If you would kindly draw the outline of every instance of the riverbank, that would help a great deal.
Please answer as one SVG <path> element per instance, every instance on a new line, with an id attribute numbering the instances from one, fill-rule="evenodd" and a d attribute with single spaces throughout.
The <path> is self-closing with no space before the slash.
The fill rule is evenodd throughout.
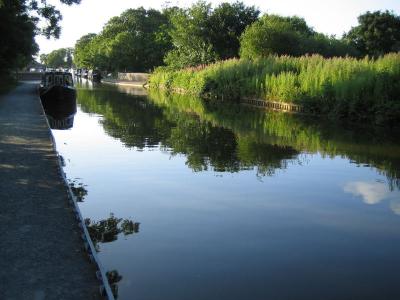
<path id="1" fill-rule="evenodd" d="M 110 79 L 102 79 L 101 83 L 116 85 L 121 86 L 140 87 L 140 88 L 144 87 L 147 83 L 147 81 L 130 81 L 126 80 Z"/>
<path id="2" fill-rule="evenodd" d="M 147 73 L 123 73 L 119 72 L 118 74 L 117 72 L 116 78 L 108 78 L 106 77 L 102 79 L 102 83 L 111 84 L 121 86 L 140 87 L 144 87 L 146 86 L 148 82 L 149 74 Z"/>
<path id="3" fill-rule="evenodd" d="M 273 56 L 263 59 L 253 61 L 242 59 L 235 59 L 219 62 L 211 65 L 175 71 L 160 67 L 149 79 L 150 88 L 165 89 L 172 92 L 177 92 L 216 98 L 226 101 L 235 101 L 246 98 L 287 103 L 302 106 L 302 110 L 307 113 L 327 115 L 357 121 L 370 121 L 374 123 L 394 125 L 400 118 L 400 54 L 389 54 L 376 60 L 366 58 L 361 60 L 353 58 L 339 58 L 325 59 L 318 55 L 298 57 L 283 56 L 279 57 Z"/>
<path id="4" fill-rule="evenodd" d="M 67 187 L 62 177 L 57 155 L 54 149 L 50 131 L 46 122 L 36 91 L 36 83 L 21 83 L 18 87 L 6 95 L 0 96 L 0 197 L 1 201 L 0 226 L 2 230 L 0 248 L 0 299 L 99 299 L 99 282 L 96 278 L 96 266 L 90 263 L 81 238 L 81 233 L 73 206 L 70 202 Z"/>

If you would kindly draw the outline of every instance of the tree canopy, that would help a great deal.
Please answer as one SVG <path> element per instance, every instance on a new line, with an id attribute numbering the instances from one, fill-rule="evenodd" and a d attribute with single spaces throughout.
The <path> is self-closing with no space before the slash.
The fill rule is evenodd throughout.
<path id="1" fill-rule="evenodd" d="M 119 16 L 111 18 L 100 33 L 98 35 L 92 34 L 86 35 L 79 39 L 75 45 L 75 64 L 82 67 L 95 68 L 99 68 L 111 71 L 119 70 L 130 71 L 148 71 L 156 66 L 161 65 L 165 54 L 170 47 L 170 39 L 166 31 L 168 26 L 168 17 L 162 12 L 152 9 L 147 10 L 142 7 L 137 9 L 128 9 Z"/>
<path id="2" fill-rule="evenodd" d="M 285 55 L 298 56 L 306 54 L 312 54 L 316 53 L 327 57 L 351 55 L 355 54 L 355 50 L 343 41 L 314 31 L 313 28 L 309 27 L 304 19 L 296 16 L 290 17 L 284 17 L 276 15 L 265 15 L 247 28 L 241 37 L 241 47 L 240 51 L 241 57 L 250 58 L 265 57 L 271 55 Z"/>
<path id="3" fill-rule="evenodd" d="M 61 30 L 59 23 L 62 18 L 60 11 L 55 6 L 48 3 L 44 0 L 0 0 L 0 34 L 2 38 L 2 42 L 0 45 L 0 73 L 3 73 L 13 68 L 25 65 L 32 59 L 32 55 L 36 54 L 38 50 L 38 46 L 35 42 L 34 37 L 38 34 L 42 34 L 49 38 L 52 37 L 59 38 Z M 82 0 L 59 0 L 59 2 L 69 5 L 74 4 L 78 4 Z M 45 25 L 42 27 L 39 26 L 39 20 L 44 20 Z"/>
<path id="4" fill-rule="evenodd" d="M 352 28 L 344 37 L 351 43 L 364 55 L 378 56 L 387 53 L 400 51 L 400 16 L 395 15 L 393 12 L 386 11 L 382 12 L 381 11 L 369 12 L 369 11 L 364 14 L 359 16 L 358 20 L 359 24 L 358 26 Z"/>
<path id="5" fill-rule="evenodd" d="M 41 62 L 47 66 L 47 67 L 56 68 L 71 68 L 72 66 L 72 55 L 73 49 L 71 48 L 62 48 L 53 51 L 48 54 L 42 54 L 40 57 Z"/>
<path id="6" fill-rule="evenodd" d="M 199 1 L 187 9 L 176 9 L 170 14 L 171 28 L 169 32 L 173 45 L 173 50 L 168 53 L 165 59 L 166 64 L 172 67 L 177 68 L 209 63 L 219 59 L 225 59 L 239 56 L 239 38 L 246 27 L 258 19 L 259 12 L 254 6 L 248 7 L 241 2 L 229 3 L 222 3 L 213 10 L 211 4 L 203 1 Z"/>

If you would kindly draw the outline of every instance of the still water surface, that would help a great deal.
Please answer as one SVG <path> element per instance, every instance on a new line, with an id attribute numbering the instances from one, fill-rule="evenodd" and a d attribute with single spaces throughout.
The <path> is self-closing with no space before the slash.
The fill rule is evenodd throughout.
<path id="1" fill-rule="evenodd" d="M 267 113 L 239 106 L 214 104 L 185 96 L 168 96 L 154 92 L 147 96 L 144 91 L 100 85 L 94 88 L 86 83 L 78 86 L 78 109 L 72 130 L 53 130 L 58 150 L 64 159 L 67 177 L 81 199 L 80 205 L 84 218 L 89 218 L 102 262 L 107 270 L 115 270 L 114 279 L 118 288 L 118 299 L 162 300 L 195 299 L 222 300 L 263 299 L 284 300 L 295 299 L 400 299 L 400 146 L 397 135 L 372 129 L 357 130 L 325 124 L 315 120 L 302 120 L 297 117 L 278 113 Z"/>

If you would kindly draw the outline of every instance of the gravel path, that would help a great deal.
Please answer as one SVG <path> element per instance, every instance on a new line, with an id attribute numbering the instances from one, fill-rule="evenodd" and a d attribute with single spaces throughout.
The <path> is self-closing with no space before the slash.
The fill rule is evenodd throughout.
<path id="1" fill-rule="evenodd" d="M 95 276 L 95 267 L 89 261 L 83 247 L 78 226 L 72 207 L 69 203 L 67 191 L 63 181 L 59 175 L 59 168 L 57 156 L 53 149 L 49 130 L 36 91 L 36 83 L 21 83 L 17 88 L 8 94 L 0 97 L 0 266 L 0 299 L 27 299 L 31 300 L 52 299 L 97 299 L 99 284 Z"/>

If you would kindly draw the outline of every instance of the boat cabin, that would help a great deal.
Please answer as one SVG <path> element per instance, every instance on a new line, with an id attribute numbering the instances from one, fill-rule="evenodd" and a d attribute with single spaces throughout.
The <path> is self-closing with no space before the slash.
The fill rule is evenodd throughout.
<path id="1" fill-rule="evenodd" d="M 42 80 L 42 86 L 47 87 L 56 85 L 57 86 L 66 86 L 73 87 L 73 78 L 71 73 L 65 72 L 47 72 L 43 75 Z"/>

